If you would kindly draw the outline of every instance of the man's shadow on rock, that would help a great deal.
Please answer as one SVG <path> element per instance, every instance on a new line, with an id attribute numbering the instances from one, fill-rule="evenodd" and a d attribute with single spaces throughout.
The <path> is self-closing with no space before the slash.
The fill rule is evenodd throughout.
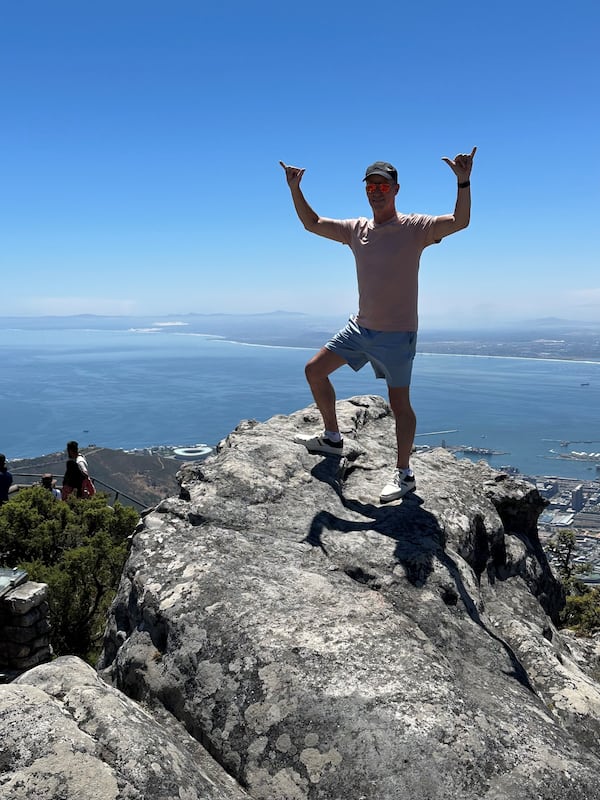
<path id="1" fill-rule="evenodd" d="M 345 497 L 343 493 L 339 459 L 327 458 L 318 463 L 311 471 L 313 477 L 331 486 L 335 491 L 344 507 L 363 519 L 347 519 L 326 511 L 320 511 L 313 518 L 305 541 L 320 548 L 327 555 L 327 551 L 322 539 L 323 529 L 344 533 L 373 531 L 396 541 L 394 557 L 404 568 L 408 579 L 414 586 L 423 586 L 433 570 L 434 557 L 444 551 L 445 535 L 434 515 L 422 508 L 423 500 L 414 492 L 407 495 L 399 502 L 387 505 L 379 505 Z"/>
<path id="2" fill-rule="evenodd" d="M 322 540 L 323 530 L 344 533 L 373 531 L 395 540 L 394 559 L 403 566 L 407 580 L 417 588 L 424 586 L 433 571 L 435 558 L 445 567 L 455 584 L 456 591 L 446 587 L 441 597 L 448 606 L 456 605 L 460 598 L 469 617 L 491 638 L 500 644 L 505 651 L 512 665 L 512 670 L 506 674 L 514 678 L 530 691 L 534 692 L 526 671 L 509 645 L 489 628 L 482 619 L 476 604 L 464 582 L 458 565 L 446 550 L 446 536 L 436 517 L 422 507 L 424 500 L 415 492 L 405 495 L 401 502 L 382 506 L 345 497 L 343 493 L 343 478 L 339 459 L 329 458 L 321 460 L 310 472 L 315 478 L 332 486 L 344 507 L 366 519 L 345 519 L 327 511 L 319 511 L 313 518 L 307 535 L 303 541 L 320 548 L 327 556 L 327 550 Z M 352 573 L 346 570 L 349 576 L 363 583 L 370 583 L 369 576 L 359 567 Z"/>

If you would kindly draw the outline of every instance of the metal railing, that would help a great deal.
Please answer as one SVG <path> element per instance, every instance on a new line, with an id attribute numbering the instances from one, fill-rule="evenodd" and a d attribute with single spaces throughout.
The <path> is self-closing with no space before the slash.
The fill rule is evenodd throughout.
<path id="1" fill-rule="evenodd" d="M 90 476 L 95 485 L 104 487 L 109 490 L 108 493 L 114 495 L 113 502 L 114 504 L 121 496 L 142 509 L 148 508 L 148 504 L 139 500 L 93 476 Z M 41 480 L 44 474 L 34 473 L 27 473 L 10 471 L 14 479 L 15 477 L 34 478 L 38 478 L 38 481 L 33 481 L 18 485 L 26 486 L 41 485 Z"/>

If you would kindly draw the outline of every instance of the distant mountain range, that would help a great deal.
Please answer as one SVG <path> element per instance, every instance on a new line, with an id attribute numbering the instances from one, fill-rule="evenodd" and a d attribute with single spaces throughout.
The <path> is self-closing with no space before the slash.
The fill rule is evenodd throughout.
<path id="1" fill-rule="evenodd" d="M 78 315 L 63 317 L 0 317 L 0 329 L 37 330 L 79 330 L 86 329 L 152 332 L 164 336 L 186 333 L 213 336 L 251 344 L 292 347 L 318 348 L 347 321 L 346 315 L 306 314 L 299 312 L 275 311 L 255 314 L 197 313 L 148 316 L 114 316 Z M 471 355 L 508 356 L 581 360 L 600 360 L 600 323 L 589 321 L 582 322 L 552 317 L 544 317 L 488 328 L 474 326 L 458 329 L 428 327 L 424 323 L 419 332 L 418 350 L 422 352 L 451 353 Z"/>

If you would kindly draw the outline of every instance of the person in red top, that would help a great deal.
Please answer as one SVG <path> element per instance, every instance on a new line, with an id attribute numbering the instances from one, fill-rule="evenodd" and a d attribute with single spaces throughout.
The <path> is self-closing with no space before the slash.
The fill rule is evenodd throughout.
<path id="1" fill-rule="evenodd" d="M 308 204 L 300 187 L 305 170 L 281 162 L 298 217 L 308 231 L 350 246 L 355 258 L 359 296 L 359 312 L 306 365 L 306 376 L 324 424 L 324 433 L 316 436 L 300 436 L 295 439 L 312 452 L 342 455 L 343 445 L 335 410 L 335 391 L 329 375 L 346 363 L 356 371 L 370 361 L 377 377 L 386 379 L 390 405 L 395 418 L 397 450 L 397 464 L 391 479 L 384 486 L 380 495 L 381 502 L 395 500 L 416 489 L 416 480 L 409 463 L 416 427 L 416 418 L 410 402 L 410 382 L 417 338 L 418 274 L 420 257 L 424 248 L 469 226 L 471 205 L 470 178 L 476 147 L 468 154 L 459 154 L 454 159 L 442 158 L 457 177 L 457 197 L 453 213 L 440 216 L 399 213 L 396 209 L 396 197 L 399 191 L 397 170 L 388 162 L 378 161 L 369 166 L 365 171 L 366 195 L 374 217 L 342 220 L 321 217 Z"/>

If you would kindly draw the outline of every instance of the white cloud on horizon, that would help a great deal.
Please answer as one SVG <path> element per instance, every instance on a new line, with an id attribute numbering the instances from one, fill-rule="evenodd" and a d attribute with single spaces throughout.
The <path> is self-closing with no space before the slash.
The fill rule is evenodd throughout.
<path id="1" fill-rule="evenodd" d="M 86 297 L 39 297 L 31 296 L 22 299 L 19 305 L 11 304 L 10 308 L 0 309 L 0 313 L 9 316 L 18 315 L 29 316 L 67 316 L 77 314 L 89 314 L 110 316 L 115 315 L 130 315 L 136 313 L 137 301 L 120 298 L 104 298 L 96 296 Z"/>
<path id="2" fill-rule="evenodd" d="M 426 284 L 420 294 L 420 324 L 446 326 L 450 328 L 467 327 L 474 324 L 488 327 L 535 319 L 553 317 L 580 322 L 594 322 L 600 315 L 600 289 L 572 289 L 550 283 L 525 287 L 499 283 L 497 287 L 489 287 L 489 296 L 485 297 L 483 288 L 479 285 L 468 286 L 460 293 L 444 292 L 436 286 Z"/>
<path id="3" fill-rule="evenodd" d="M 567 303 L 571 303 L 581 308 L 588 309 L 593 309 L 600 312 L 600 288 L 586 288 L 584 289 L 567 290 L 565 294 Z"/>
<path id="4" fill-rule="evenodd" d="M 324 313 L 322 303 L 316 308 L 315 301 L 323 298 L 320 288 L 311 286 L 301 293 L 293 293 L 281 288 L 273 292 L 257 292 L 249 296 L 245 293 L 234 297 L 214 291 L 208 302 L 194 303 L 194 298 L 151 297 L 147 294 L 133 299 L 119 297 L 71 296 L 58 297 L 38 296 L 21 297 L 17 302 L 5 296 L 5 303 L 0 305 L 0 316 L 70 316 L 80 314 L 90 314 L 111 316 L 172 317 L 172 321 L 151 323 L 164 328 L 184 326 L 188 323 L 176 317 L 190 313 L 214 313 L 239 314 L 268 313 L 278 309 L 311 315 Z M 501 285 L 488 297 L 481 286 L 466 286 L 463 291 L 452 294 L 437 286 L 425 283 L 420 294 L 420 318 L 422 327 L 440 326 L 451 328 L 468 327 L 474 325 L 489 327 L 543 317 L 556 317 L 583 322 L 595 321 L 600 315 L 600 288 L 567 288 L 541 284 L 530 291 L 515 291 L 514 285 Z M 355 312 L 356 295 L 354 286 L 343 287 L 338 291 L 326 294 L 326 315 L 344 317 Z"/>

